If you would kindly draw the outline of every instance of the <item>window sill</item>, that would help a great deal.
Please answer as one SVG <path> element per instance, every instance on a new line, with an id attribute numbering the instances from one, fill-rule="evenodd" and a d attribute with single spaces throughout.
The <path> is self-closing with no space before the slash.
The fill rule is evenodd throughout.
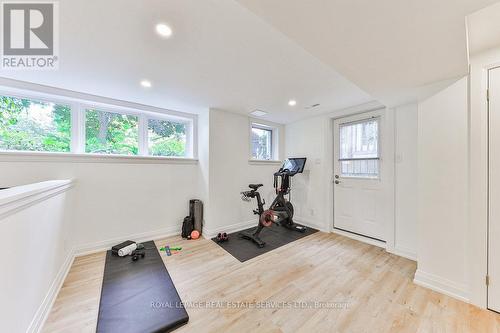
<path id="1" fill-rule="evenodd" d="M 1 191 L 0 194 L 0 220 L 7 216 L 20 210 L 65 191 L 73 186 L 73 180 L 54 180 L 26 185 L 12 187 Z"/>
<path id="2" fill-rule="evenodd" d="M 278 160 L 265 160 L 249 159 L 249 164 L 261 165 L 264 164 L 277 165 L 281 165 L 282 163 L 282 161 Z"/>
<path id="3" fill-rule="evenodd" d="M 107 155 L 101 154 L 80 154 L 68 153 L 46 152 L 34 152 L 12 151 L 0 151 L 0 162 L 63 162 L 70 163 L 108 163 L 143 164 L 197 164 L 199 160 L 194 158 L 172 157 L 148 156 Z"/>

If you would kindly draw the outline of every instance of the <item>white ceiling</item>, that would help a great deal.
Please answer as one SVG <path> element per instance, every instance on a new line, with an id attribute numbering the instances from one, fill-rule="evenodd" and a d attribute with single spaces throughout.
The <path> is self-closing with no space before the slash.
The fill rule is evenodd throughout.
<path id="1" fill-rule="evenodd" d="M 0 76 L 176 110 L 197 113 L 212 107 L 246 114 L 257 108 L 269 112 L 265 119 L 285 123 L 317 114 L 371 101 L 371 97 L 338 74 L 333 68 L 322 63 L 295 43 L 233 0 L 150 0 L 146 1 L 128 0 L 74 0 L 60 2 L 60 69 L 56 71 L 1 71 Z M 154 28 L 157 22 L 167 22 L 174 31 L 172 38 L 164 40 L 155 35 Z M 141 79 L 151 79 L 154 88 L 144 89 L 138 84 Z M 291 97 L 299 102 L 293 109 L 286 104 Z M 320 107 L 308 110 L 304 107 L 320 102 Z"/>
<path id="2" fill-rule="evenodd" d="M 477 54 L 486 50 L 500 46 L 500 2 L 472 14 L 467 18 L 469 39 L 469 50 L 471 55 Z"/>
<path id="3" fill-rule="evenodd" d="M 498 1 L 495 0 L 308 0 L 236 0 L 285 34 L 323 62 L 336 69 L 343 75 L 386 105 L 393 106 L 417 100 L 436 92 L 458 77 L 466 75 L 468 67 L 465 16 Z"/>
<path id="4" fill-rule="evenodd" d="M 60 2 L 61 27 L 60 32 L 60 70 L 51 72 L 29 71 L 1 71 L 0 76 L 181 111 L 199 113 L 211 107 L 246 114 L 255 109 L 267 111 L 265 119 L 284 123 L 361 104 L 375 99 L 389 106 L 411 102 L 433 94 L 467 72 L 467 57 L 465 17 L 497 0 L 260 0 L 147 0 L 73 0 Z M 155 34 L 154 27 L 157 22 L 167 22 L 174 30 L 173 37 L 164 41 Z M 151 79 L 154 88 L 144 89 L 138 84 L 141 79 Z M 286 104 L 292 98 L 299 102 L 293 109 Z M 322 105 L 313 109 L 306 108 L 316 102 Z M 490 22 L 499 23 L 494 13 Z"/>

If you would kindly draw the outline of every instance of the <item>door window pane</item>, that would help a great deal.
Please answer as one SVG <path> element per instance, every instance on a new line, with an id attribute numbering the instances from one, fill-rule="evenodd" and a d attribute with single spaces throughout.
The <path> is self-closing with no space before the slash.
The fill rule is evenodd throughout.
<path id="1" fill-rule="evenodd" d="M 266 129 L 258 127 L 252 126 L 252 158 L 262 160 L 272 160 L 272 135 L 273 131 L 270 129 Z"/>
<path id="2" fill-rule="evenodd" d="M 341 161 L 341 172 L 342 176 L 349 177 L 378 177 L 379 171 L 379 160 L 365 160 L 361 159 L 358 160 Z"/>
<path id="3" fill-rule="evenodd" d="M 66 105 L 38 101 L 27 99 L 22 99 L 6 96 L 0 96 L 0 149 L 5 150 L 30 151 L 61 152 L 69 152 L 71 145 L 71 108 Z"/>
<path id="4" fill-rule="evenodd" d="M 136 116 L 107 112 L 96 110 L 86 110 L 86 120 L 85 124 L 86 136 L 85 152 L 90 153 L 103 154 L 138 155 L 138 117 Z"/>
<path id="5" fill-rule="evenodd" d="M 340 135 L 339 142 L 340 148 L 339 161 L 342 176 L 349 177 L 379 177 L 379 119 L 372 119 L 353 123 L 349 123 L 340 125 Z"/>
<path id="6" fill-rule="evenodd" d="M 378 119 L 371 119 L 367 121 L 340 125 L 340 159 L 350 159 L 373 158 L 378 158 Z"/>
<path id="7" fill-rule="evenodd" d="M 153 119 L 148 119 L 148 143 L 149 155 L 156 156 L 186 156 L 186 124 L 163 120 Z"/>

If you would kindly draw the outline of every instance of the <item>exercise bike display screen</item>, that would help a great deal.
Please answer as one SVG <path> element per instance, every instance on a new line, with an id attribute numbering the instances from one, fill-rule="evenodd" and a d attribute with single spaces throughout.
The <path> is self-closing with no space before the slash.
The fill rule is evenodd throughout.
<path id="1" fill-rule="evenodd" d="M 285 169 L 289 170 L 290 173 L 302 173 L 304 169 L 306 161 L 306 158 L 287 158 L 283 163 L 282 167 L 283 171 Z"/>

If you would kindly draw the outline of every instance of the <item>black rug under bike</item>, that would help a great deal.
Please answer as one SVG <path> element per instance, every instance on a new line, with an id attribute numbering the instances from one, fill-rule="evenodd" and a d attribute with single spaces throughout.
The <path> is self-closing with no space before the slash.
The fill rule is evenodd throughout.
<path id="1" fill-rule="evenodd" d="M 297 240 L 310 235 L 318 231 L 315 229 L 307 227 L 306 231 L 302 233 L 297 231 L 291 230 L 281 226 L 277 226 L 273 224 L 272 227 L 264 228 L 260 234 L 260 238 L 266 243 L 264 247 L 260 248 L 252 241 L 238 237 L 241 231 L 229 234 L 229 240 L 218 244 L 225 250 L 241 262 L 244 262 Z M 254 227 L 244 230 L 245 231 L 255 230 L 255 227 Z M 211 239 L 216 243 L 216 237 Z"/>
<path id="2" fill-rule="evenodd" d="M 111 250 L 107 252 L 104 273 L 99 310 L 97 328 L 97 333 L 112 332 L 128 333 L 151 332 L 169 332 L 188 322 L 189 318 L 185 309 L 154 242 L 144 242 L 146 257 L 133 262 L 130 256 L 120 257 L 112 254 Z"/>

